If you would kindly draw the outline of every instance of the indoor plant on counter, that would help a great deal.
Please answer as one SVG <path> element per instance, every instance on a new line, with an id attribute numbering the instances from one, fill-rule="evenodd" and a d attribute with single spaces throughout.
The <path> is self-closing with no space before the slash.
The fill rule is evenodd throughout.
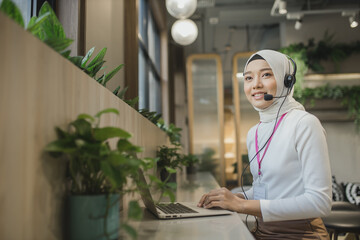
<path id="1" fill-rule="evenodd" d="M 106 109 L 96 114 L 94 117 L 86 114 L 80 114 L 77 119 L 69 123 L 66 131 L 56 127 L 57 139 L 46 146 L 45 151 L 50 152 L 53 157 L 62 157 L 66 162 L 69 188 L 67 224 L 67 239 L 118 239 L 119 226 L 123 227 L 128 233 L 135 237 L 136 233 L 130 226 L 124 223 L 120 224 L 119 205 L 119 201 L 121 194 L 137 191 L 135 189 L 126 189 L 127 180 L 131 179 L 137 182 L 138 176 L 138 169 L 141 167 L 147 169 L 149 166 L 149 159 L 138 159 L 135 154 L 142 151 L 141 148 L 132 144 L 128 140 L 131 135 L 120 128 L 114 127 L 100 127 L 99 122 L 102 115 L 108 113 L 120 114 L 116 109 Z M 141 211 L 139 206 L 135 200 L 129 203 L 129 213 L 128 217 L 131 219 L 141 219 Z M 116 147 L 112 148 L 109 140 L 117 138 Z"/>

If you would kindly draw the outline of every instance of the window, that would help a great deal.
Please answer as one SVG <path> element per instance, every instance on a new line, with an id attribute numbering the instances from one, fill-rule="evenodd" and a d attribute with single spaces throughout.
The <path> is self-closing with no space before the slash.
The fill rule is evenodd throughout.
<path id="1" fill-rule="evenodd" d="M 138 58 L 139 58 L 138 68 L 139 86 L 138 90 L 139 98 L 139 109 L 147 109 L 158 113 L 162 113 L 161 100 L 161 79 L 160 70 L 161 60 L 160 53 L 161 49 L 160 44 L 160 32 L 158 26 L 157 26 L 151 9 L 147 0 L 139 0 L 139 12 L 138 16 L 139 32 L 138 36 L 139 44 Z"/>

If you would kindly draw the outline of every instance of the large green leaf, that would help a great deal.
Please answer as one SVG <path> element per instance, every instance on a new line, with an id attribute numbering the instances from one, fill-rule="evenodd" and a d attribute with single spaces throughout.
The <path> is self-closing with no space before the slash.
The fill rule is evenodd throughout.
<path id="1" fill-rule="evenodd" d="M 131 226 L 127 224 L 123 223 L 122 225 L 121 223 L 121 227 L 133 238 L 131 239 L 137 239 L 137 231 Z"/>
<path id="2" fill-rule="evenodd" d="M 76 131 L 76 134 L 81 137 L 88 138 L 91 136 L 91 131 L 92 127 L 90 123 L 84 119 L 77 119 L 70 124 L 75 127 Z"/>
<path id="3" fill-rule="evenodd" d="M 67 153 L 72 153 L 76 151 L 76 147 L 74 143 L 75 142 L 70 141 L 67 139 L 58 139 L 60 140 L 56 140 L 48 144 L 44 149 L 44 150 L 48 152 Z"/>
<path id="4" fill-rule="evenodd" d="M 70 57 L 69 60 L 75 65 L 80 68 L 81 66 L 81 62 L 83 57 L 81 56 L 73 56 L 75 57 Z"/>
<path id="5" fill-rule="evenodd" d="M 95 117 L 99 118 L 102 114 L 109 113 L 116 113 L 114 114 L 119 115 L 119 111 L 117 109 L 113 108 L 108 108 L 106 109 L 101 111 L 96 114 Z"/>
<path id="6" fill-rule="evenodd" d="M 160 184 L 163 182 L 160 180 L 160 179 L 153 175 L 149 175 L 149 179 L 153 182 Z"/>
<path id="7" fill-rule="evenodd" d="M 48 38 L 44 40 L 44 42 L 56 51 L 59 52 L 65 49 L 70 46 L 73 41 L 72 39 L 65 38 L 61 38 L 53 37 L 52 38 Z"/>
<path id="8" fill-rule="evenodd" d="M 118 166 L 126 163 L 128 160 L 125 156 L 119 153 L 113 152 L 111 153 L 107 156 L 106 161 L 107 161 L 113 166 Z"/>
<path id="9" fill-rule="evenodd" d="M 34 16 L 31 18 L 27 27 L 27 30 L 33 34 L 33 35 L 38 36 L 38 34 L 41 30 L 41 26 L 44 21 L 50 16 L 50 13 L 47 13 L 39 17 Z"/>
<path id="10" fill-rule="evenodd" d="M 143 214 L 142 210 L 137 201 L 131 201 L 129 202 L 128 211 L 128 218 L 130 219 L 137 220 L 141 220 L 143 216 Z"/>
<path id="11" fill-rule="evenodd" d="M 108 139 L 117 137 L 124 138 L 129 138 L 132 136 L 127 132 L 119 128 L 113 127 L 106 127 L 102 128 L 94 128 L 94 137 L 95 139 L 100 141 L 104 141 Z"/>
<path id="12" fill-rule="evenodd" d="M 176 173 L 176 169 L 172 168 L 166 166 L 165 168 L 168 173 L 172 174 Z"/>
<path id="13" fill-rule="evenodd" d="M 103 48 L 94 58 L 88 65 L 87 67 L 89 68 L 98 63 L 98 62 L 102 62 L 107 50 L 107 48 Z"/>
<path id="14" fill-rule="evenodd" d="M 81 63 L 81 67 L 84 68 L 85 68 L 86 64 L 92 55 L 94 51 L 95 47 L 92 47 L 86 54 Z"/>
<path id="15" fill-rule="evenodd" d="M 106 176 L 113 186 L 117 186 L 117 182 L 115 180 L 114 173 L 111 167 L 108 162 L 104 161 L 101 161 L 100 165 L 101 167 L 101 169 L 105 176 Z"/>
<path id="16" fill-rule="evenodd" d="M 142 149 L 139 147 L 135 145 L 134 145 L 127 140 L 125 139 L 119 139 L 118 144 L 117 142 L 117 147 L 120 152 L 142 152 Z"/>
<path id="17" fill-rule="evenodd" d="M 121 99 L 124 99 L 124 96 L 128 88 L 129 87 L 125 87 L 117 94 L 115 95 L 119 95 L 117 96 Z"/>
<path id="18" fill-rule="evenodd" d="M 120 86 L 118 86 L 113 92 L 114 95 L 118 96 L 119 90 L 120 90 Z M 121 98 L 120 95 L 119 98 Z"/>
<path id="19" fill-rule="evenodd" d="M 103 84 L 101 84 L 105 86 L 108 81 L 123 67 L 123 64 L 121 64 L 109 73 L 105 75 L 102 76 Z"/>
<path id="20" fill-rule="evenodd" d="M 168 196 L 169 197 L 171 202 L 174 202 L 175 200 L 175 195 L 173 191 L 169 189 L 166 189 L 163 194 L 163 196 Z"/>
<path id="21" fill-rule="evenodd" d="M 58 139 L 62 139 L 68 137 L 69 135 L 69 134 L 61 129 L 62 128 L 56 127 L 55 129 Z"/>
<path id="22" fill-rule="evenodd" d="M 45 2 L 42 6 L 39 11 L 39 17 L 45 14 L 49 13 L 49 17 L 43 22 L 42 26 L 44 30 L 47 39 L 48 38 L 57 38 L 61 39 L 66 38 L 65 32 L 62 26 L 55 13 L 48 2 Z"/>
<path id="23" fill-rule="evenodd" d="M 81 119 L 87 119 L 91 121 L 92 122 L 96 121 L 95 120 L 94 117 L 90 116 L 92 115 L 86 114 L 81 114 L 76 118 Z"/>
<path id="24" fill-rule="evenodd" d="M 114 189 L 120 189 L 124 183 L 126 183 L 126 175 L 121 173 L 123 172 L 115 170 L 107 161 L 101 161 L 100 165 L 101 167 L 101 169 L 109 181 L 111 182 L 113 190 Z"/>
<path id="25" fill-rule="evenodd" d="M 101 61 L 99 62 L 98 62 L 90 67 L 87 67 L 83 70 L 91 77 L 95 77 L 95 76 L 101 69 L 105 62 L 106 61 Z"/>
<path id="26" fill-rule="evenodd" d="M 67 50 L 62 52 L 61 51 L 61 55 L 67 59 L 68 59 L 71 53 L 71 50 Z"/>
<path id="27" fill-rule="evenodd" d="M 24 22 L 20 9 L 10 0 L 3 0 L 0 6 L 0 10 L 2 11 L 12 19 L 24 28 Z"/>

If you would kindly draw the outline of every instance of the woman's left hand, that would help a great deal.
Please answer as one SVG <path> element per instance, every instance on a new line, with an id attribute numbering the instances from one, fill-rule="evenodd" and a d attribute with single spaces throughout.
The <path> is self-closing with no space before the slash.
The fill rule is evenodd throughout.
<path id="1" fill-rule="evenodd" d="M 223 209 L 226 209 L 239 212 L 238 211 L 241 204 L 241 199 L 225 188 L 221 188 L 219 189 L 215 189 L 204 195 L 202 197 L 198 205 L 200 207 L 208 208 L 219 207 Z"/>

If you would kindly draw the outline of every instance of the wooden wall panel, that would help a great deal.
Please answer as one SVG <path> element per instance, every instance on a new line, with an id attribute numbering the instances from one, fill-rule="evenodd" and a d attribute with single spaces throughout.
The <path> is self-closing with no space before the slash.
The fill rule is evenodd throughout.
<path id="1" fill-rule="evenodd" d="M 132 142 L 145 147 L 142 156 L 154 157 L 156 151 L 156 147 L 167 143 L 166 134 L 106 89 L 82 72 L 72 64 L 6 17 L 0 12 L 0 115 L 0 239 L 37 239 L 63 239 L 62 229 L 64 196 L 65 192 L 63 177 L 64 169 L 62 161 L 49 158 L 42 150 L 47 143 L 55 139 L 54 126 L 63 127 L 81 113 L 94 114 L 103 109 L 110 107 L 117 108 L 120 112 L 120 116 L 110 115 L 103 119 L 103 125 L 111 125 L 118 126 L 132 133 Z"/>

